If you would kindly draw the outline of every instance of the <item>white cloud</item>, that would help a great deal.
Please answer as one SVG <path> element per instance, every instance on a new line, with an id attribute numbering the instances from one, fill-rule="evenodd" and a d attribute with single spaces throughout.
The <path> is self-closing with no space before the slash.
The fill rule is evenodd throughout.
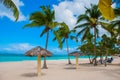
<path id="1" fill-rule="evenodd" d="M 100 37 L 104 34 L 105 34 L 110 37 L 110 33 L 106 30 L 104 29 L 100 26 L 98 27 L 99 31 L 99 35 Z"/>
<path id="2" fill-rule="evenodd" d="M 36 46 L 31 45 L 28 43 L 19 43 L 17 44 L 11 44 L 7 45 L 7 47 L 0 48 L 2 49 L 0 51 L 13 52 L 18 52 L 18 53 L 27 51 L 32 48 Z"/>
<path id="3" fill-rule="evenodd" d="M 0 17 L 4 17 L 5 16 L 14 21 L 15 21 L 15 19 L 12 12 L 8 9 L 2 4 L 0 4 Z M 20 9 L 21 6 L 24 6 L 24 3 L 22 1 L 18 0 L 12 0 L 16 5 L 19 11 L 19 17 L 18 21 L 22 21 L 26 20 L 26 18 L 23 14 Z"/>
<path id="4" fill-rule="evenodd" d="M 116 3 L 113 3 L 112 6 L 112 8 L 115 8 L 116 7 Z"/>
<path id="5" fill-rule="evenodd" d="M 56 21 L 60 22 L 64 22 L 68 25 L 70 29 L 73 29 L 75 25 L 77 20 L 77 16 L 84 13 L 85 11 L 85 7 L 90 7 L 91 2 L 93 4 L 97 4 L 98 2 L 98 0 L 90 1 L 92 0 L 72 0 L 74 1 L 68 0 L 66 0 L 61 2 L 57 5 L 53 5 L 53 7 L 55 11 L 55 15 Z"/>

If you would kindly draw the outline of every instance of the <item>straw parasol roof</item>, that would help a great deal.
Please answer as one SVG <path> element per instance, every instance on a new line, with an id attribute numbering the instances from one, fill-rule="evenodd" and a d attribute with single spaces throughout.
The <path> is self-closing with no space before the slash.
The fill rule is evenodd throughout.
<path id="1" fill-rule="evenodd" d="M 25 53 L 26 56 L 39 56 L 37 55 L 46 56 L 52 56 L 52 53 L 49 51 L 39 46 L 38 46 L 34 48 L 33 48 Z"/>
<path id="2" fill-rule="evenodd" d="M 76 69 L 78 69 L 78 64 L 79 66 L 78 62 L 79 56 L 82 56 L 84 54 L 79 51 L 75 51 L 70 53 L 69 52 L 69 56 L 75 56 L 76 58 Z"/>
<path id="3" fill-rule="evenodd" d="M 41 75 L 41 56 L 51 56 L 53 54 L 51 52 L 39 46 L 38 46 L 34 48 L 33 48 L 25 53 L 26 56 L 37 56 L 39 58 L 37 59 L 38 69 L 37 67 L 38 77 L 42 76 Z"/>
<path id="4" fill-rule="evenodd" d="M 82 56 L 84 54 L 79 51 L 75 51 L 70 53 L 69 52 L 69 56 Z"/>

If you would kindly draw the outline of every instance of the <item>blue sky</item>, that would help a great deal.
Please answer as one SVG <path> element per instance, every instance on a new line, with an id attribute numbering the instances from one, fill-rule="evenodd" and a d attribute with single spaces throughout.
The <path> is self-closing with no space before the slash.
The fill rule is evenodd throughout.
<path id="1" fill-rule="evenodd" d="M 0 52 L 16 53 L 17 54 L 21 53 L 24 54 L 24 52 L 32 48 L 32 47 L 39 46 L 45 47 L 45 41 L 46 37 L 44 34 L 44 36 L 40 38 L 40 34 L 42 30 L 42 28 L 28 28 L 24 29 L 22 28 L 25 24 L 29 23 L 29 15 L 34 12 L 36 11 L 40 11 L 40 9 L 39 7 L 43 5 L 50 5 L 51 9 L 54 9 L 55 11 L 55 13 L 56 21 L 61 22 L 63 22 L 64 21 L 69 27 L 71 29 L 74 27 L 77 19 L 76 17 L 77 16 L 80 14 L 83 14 L 85 10 L 84 7 L 86 4 L 88 8 L 90 5 L 90 3 L 97 4 L 98 2 L 98 0 L 95 0 L 91 2 L 90 0 L 33 0 L 13 0 L 15 4 L 16 4 L 18 8 L 20 13 L 19 19 L 16 23 L 12 13 L 12 12 L 7 9 L 1 4 L 0 5 Z M 48 50 L 50 50 L 55 54 L 67 54 L 66 51 L 66 47 L 64 43 L 64 47 L 61 51 L 58 47 L 58 46 L 57 42 L 52 42 L 52 40 L 54 36 L 51 32 L 50 34 L 49 42 L 48 46 Z M 74 51 L 80 43 L 77 43 L 74 41 L 69 40 L 69 43 L 70 51 Z M 106 32 L 103 30 L 102 30 L 102 31 Z M 114 4 L 113 6 L 115 6 Z M 74 16 L 75 14 L 76 16 Z"/>

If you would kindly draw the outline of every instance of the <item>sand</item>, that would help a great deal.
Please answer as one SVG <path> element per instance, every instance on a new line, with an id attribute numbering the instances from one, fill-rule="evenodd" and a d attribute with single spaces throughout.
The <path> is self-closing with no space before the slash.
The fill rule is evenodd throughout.
<path id="1" fill-rule="evenodd" d="M 115 58 L 112 64 L 108 64 L 108 66 L 106 67 L 103 65 L 98 64 L 98 66 L 94 67 L 93 65 L 89 64 L 88 65 L 89 61 L 85 59 L 79 59 L 79 66 L 77 70 L 75 68 L 75 60 L 72 60 L 72 65 L 68 65 L 67 62 L 67 60 L 51 60 L 47 61 L 48 67 L 48 69 L 42 69 L 42 75 L 40 80 L 120 80 L 120 59 L 117 58 L 116 60 Z M 1 62 L 0 65 L 0 80 L 38 80 L 37 73 L 37 62 L 35 61 L 22 61 L 18 62 Z"/>

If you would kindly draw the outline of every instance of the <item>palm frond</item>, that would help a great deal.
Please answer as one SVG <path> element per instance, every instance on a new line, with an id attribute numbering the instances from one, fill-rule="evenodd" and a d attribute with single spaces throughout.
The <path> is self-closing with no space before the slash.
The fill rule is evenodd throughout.
<path id="1" fill-rule="evenodd" d="M 37 22 L 31 22 L 31 23 L 24 25 L 23 28 L 32 27 L 30 28 L 36 27 L 40 27 L 40 25 L 44 25 Z"/>
<path id="2" fill-rule="evenodd" d="M 48 22 L 52 22 L 55 18 L 54 13 L 55 13 L 53 9 L 53 12 L 50 8 L 50 6 L 40 6 L 40 7 L 45 15 L 47 15 L 46 18 L 48 21 Z"/>
<path id="3" fill-rule="evenodd" d="M 54 28 L 59 26 L 61 24 L 57 22 L 51 22 L 53 23 L 49 23 L 51 24 L 49 25 L 51 29 L 55 29 Z"/>
<path id="4" fill-rule="evenodd" d="M 90 25 L 90 23 L 88 22 L 85 23 L 77 25 L 74 29 L 78 28 L 82 28 Z"/>
<path id="5" fill-rule="evenodd" d="M 80 21 L 85 21 L 83 20 L 89 21 L 89 17 L 87 15 L 83 14 L 84 15 L 79 15 L 77 20 L 77 24 L 76 22 L 77 25 Z"/>
<path id="6" fill-rule="evenodd" d="M 54 31 L 54 34 L 56 39 L 58 43 L 60 48 L 62 49 L 63 45 L 62 44 L 62 40 L 61 42 L 62 39 L 56 31 Z"/>
<path id="7" fill-rule="evenodd" d="M 111 30 L 111 26 L 110 25 L 112 24 L 104 22 L 99 22 L 101 26 L 101 27 L 109 32 Z"/>
<path id="8" fill-rule="evenodd" d="M 72 40 L 76 40 L 74 41 L 78 42 L 78 38 L 75 36 L 70 36 L 71 41 Z"/>
<path id="9" fill-rule="evenodd" d="M 90 28 L 86 28 L 86 29 L 81 40 L 82 41 L 84 41 L 86 37 L 89 37 L 86 35 L 90 34 Z"/>
<path id="10" fill-rule="evenodd" d="M 29 20 L 41 19 L 44 20 L 45 19 L 45 15 L 41 12 L 37 11 L 35 12 L 30 15 L 30 19 Z"/>
<path id="11" fill-rule="evenodd" d="M 54 37 L 52 41 L 56 41 L 56 37 Z"/>
<path id="12" fill-rule="evenodd" d="M 64 43 L 66 39 L 64 38 L 63 37 L 62 44 Z"/>
<path id="13" fill-rule="evenodd" d="M 17 7 L 12 0 L 0 0 L 0 1 L 4 6 L 5 4 L 5 8 L 6 7 L 12 11 L 13 11 L 13 14 L 16 19 L 16 22 L 18 20 L 19 16 L 19 11 Z"/>
<path id="14" fill-rule="evenodd" d="M 84 30 L 85 32 L 88 27 L 86 27 L 84 28 L 80 31 L 77 33 L 77 37 L 82 34 L 84 33 Z"/>

